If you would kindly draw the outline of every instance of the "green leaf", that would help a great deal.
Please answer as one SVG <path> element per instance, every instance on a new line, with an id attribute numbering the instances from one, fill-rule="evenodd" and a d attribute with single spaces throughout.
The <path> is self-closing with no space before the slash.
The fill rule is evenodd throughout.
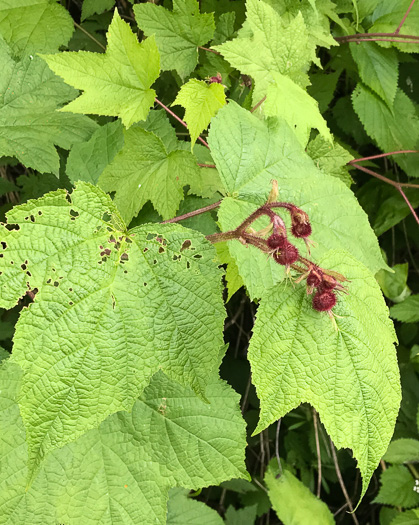
<path id="1" fill-rule="evenodd" d="M 393 306 L 390 310 L 390 314 L 393 318 L 406 323 L 415 323 L 419 322 L 419 294 L 417 295 L 412 295 L 408 297 L 402 302 Z"/>
<path id="2" fill-rule="evenodd" d="M 396 53 L 394 49 L 384 49 L 380 47 L 374 42 L 365 42 L 360 44 L 354 43 L 349 44 L 352 56 L 358 67 L 360 77 L 364 84 L 370 88 L 384 100 L 391 110 L 397 89 L 398 75 L 398 61 Z"/>
<path id="3" fill-rule="evenodd" d="M 115 0 L 83 0 L 81 16 L 81 19 L 84 20 L 89 17 L 95 14 L 100 14 L 106 11 L 111 9 L 115 4 Z"/>
<path id="4" fill-rule="evenodd" d="M 108 192 L 115 191 L 115 203 L 119 209 L 125 221 L 129 222 L 141 209 L 149 199 L 164 220 L 174 217 L 184 195 L 183 187 L 188 184 L 193 185 L 199 176 L 199 169 L 194 156 L 190 152 L 178 150 L 168 153 L 161 139 L 152 133 L 144 130 L 139 127 L 136 127 L 124 132 L 124 147 L 115 157 L 112 163 L 106 167 L 99 179 L 99 185 L 103 190 Z"/>
<path id="5" fill-rule="evenodd" d="M 73 146 L 67 159 L 66 172 L 71 182 L 82 181 L 88 182 L 96 185 L 100 175 L 103 171 L 113 160 L 123 146 L 124 141 L 122 123 L 118 120 L 101 127 L 93 134 L 89 141 Z"/>
<path id="6" fill-rule="evenodd" d="M 352 96 L 354 109 L 364 126 L 367 133 L 385 153 L 400 150 L 415 150 L 419 139 L 419 125 L 414 104 L 401 89 L 397 90 L 392 109 L 387 106 L 385 102 L 361 84 L 359 83 Z M 395 155 L 394 159 L 409 176 L 419 177 L 419 171 L 415 155 Z"/>
<path id="7" fill-rule="evenodd" d="M 316 101 L 303 89 L 294 82 L 288 77 L 276 72 L 272 72 L 273 83 L 270 84 L 267 90 L 267 97 L 263 107 L 264 114 L 268 116 L 275 116 L 284 119 L 295 132 L 298 139 L 302 146 L 306 146 L 310 135 L 311 127 L 317 129 L 322 136 L 332 143 L 334 143 L 326 122 L 321 115 Z"/>
<path id="8" fill-rule="evenodd" d="M 26 57 L 31 53 L 54 52 L 61 46 L 65 46 L 69 41 L 74 30 L 73 21 L 68 11 L 61 5 L 57 4 L 55 0 L 2 0 L 0 7 L 0 33 L 10 46 L 15 56 Z"/>
<path id="9" fill-rule="evenodd" d="M 408 271 L 408 263 L 404 263 L 402 264 L 397 264 L 391 267 L 392 272 L 384 270 L 380 270 L 376 275 L 377 282 L 378 282 L 384 295 L 392 301 L 398 303 L 404 300 L 411 292 L 407 285 Z"/>
<path id="10" fill-rule="evenodd" d="M 260 420 L 255 432 L 259 432 L 303 402 L 309 402 L 319 413 L 323 424 L 338 448 L 352 448 L 363 478 L 363 497 L 371 476 L 384 453 L 392 436 L 400 402 L 400 383 L 396 354 L 393 343 L 396 339 L 394 329 L 388 317 L 388 310 L 373 275 L 345 251 L 331 251 L 319 263 L 321 267 L 341 273 L 349 280 L 348 295 L 340 294 L 335 309 L 338 332 L 327 315 L 314 310 L 303 286 L 295 288 L 278 285 L 267 291 L 260 301 L 248 354 L 252 369 L 252 376 L 261 404 Z"/>
<path id="11" fill-rule="evenodd" d="M 92 53 L 83 51 L 62 53 L 54 55 L 43 55 L 44 60 L 48 63 L 49 67 L 69 84 L 85 92 L 61 110 L 70 112 L 114 116 L 121 117 L 123 124 L 127 127 L 138 121 L 146 119 L 150 108 L 154 103 L 155 91 L 150 88 L 159 75 L 160 68 L 159 61 L 159 55 L 154 38 L 150 38 L 140 43 L 132 32 L 128 23 L 124 22 L 116 10 L 107 34 L 108 46 L 106 53 Z"/>
<path id="12" fill-rule="evenodd" d="M 188 498 L 188 491 L 181 488 L 175 488 L 170 491 L 169 496 L 167 518 L 167 525 L 202 525 L 203 523 L 206 525 L 223 525 L 224 522 L 219 514 L 213 509 L 204 504 L 203 502 Z"/>
<path id="13" fill-rule="evenodd" d="M 311 157 L 317 167 L 325 173 L 336 177 L 350 187 L 352 183 L 352 179 L 348 171 L 347 165 L 354 157 L 344 148 L 337 143 L 331 144 L 320 136 L 319 134 L 315 139 L 310 141 L 306 149 L 307 154 Z"/>
<path id="14" fill-rule="evenodd" d="M 415 490 L 415 480 L 412 475 L 406 467 L 401 465 L 392 465 L 382 472 L 380 480 L 381 486 L 378 494 L 372 503 L 378 503 L 400 507 L 407 508 L 413 507 L 419 505 L 419 494 Z"/>
<path id="15" fill-rule="evenodd" d="M 419 509 L 413 509 L 401 513 L 392 520 L 390 525 L 416 525 L 418 524 L 419 516 Z"/>
<path id="16" fill-rule="evenodd" d="M 168 153 L 179 149 L 181 142 L 177 140 L 176 132 L 170 122 L 164 109 L 159 110 L 151 110 L 148 115 L 146 121 L 139 123 L 138 126 L 149 132 L 151 132 L 158 136 L 162 141 Z M 188 148 L 186 144 L 185 149 Z"/>
<path id="17" fill-rule="evenodd" d="M 419 462 L 419 442 L 418 440 L 403 438 L 391 442 L 382 460 L 392 463 L 396 463 Z"/>
<path id="18" fill-rule="evenodd" d="M 265 482 L 268 488 L 268 493 L 274 509 L 278 517 L 284 525 L 305 525 L 309 523 L 312 525 L 334 525 L 335 521 L 329 509 L 325 503 L 319 499 L 298 479 L 293 474 L 287 470 L 283 470 L 282 474 L 276 477 L 278 467 L 274 468 L 271 465 L 266 472 L 265 477 Z"/>
<path id="19" fill-rule="evenodd" d="M 311 85 L 307 89 L 308 93 L 318 102 L 320 112 L 324 113 L 328 108 L 333 99 L 334 93 L 336 89 L 337 83 L 341 74 L 341 71 L 337 71 L 332 73 L 326 74 L 323 72 L 314 73 L 310 75 L 310 79 Z"/>
<path id="20" fill-rule="evenodd" d="M 54 145 L 68 150 L 75 143 L 87 140 L 97 128 L 96 124 L 87 117 L 77 115 L 60 113 L 55 110 L 76 96 L 77 92 L 52 73 L 44 62 L 37 57 L 28 57 L 16 63 L 9 55 L 6 45 L 0 41 L 0 58 L 2 65 L 2 72 L 0 80 L 0 156 L 13 156 L 26 166 L 42 172 L 51 172 L 58 175 L 59 169 L 59 157 Z"/>
<path id="21" fill-rule="evenodd" d="M 191 137 L 191 146 L 193 146 L 201 132 L 207 128 L 211 120 L 222 106 L 226 104 L 226 98 L 223 85 L 216 83 L 207 84 L 206 82 L 194 79 L 192 79 L 183 85 L 178 93 L 176 98 L 172 105 L 179 105 L 186 109 L 184 119 L 188 126 Z"/>
<path id="22" fill-rule="evenodd" d="M 229 248 L 227 242 L 215 243 L 216 251 L 221 264 L 225 264 L 227 265 L 225 277 L 228 294 L 227 299 L 227 303 L 235 293 L 237 291 L 244 285 L 243 280 L 240 275 L 236 262 L 230 254 Z"/>
<path id="23" fill-rule="evenodd" d="M 383 263 L 377 240 L 368 223 L 368 219 L 350 190 L 340 181 L 319 171 L 307 155 L 286 123 L 272 119 L 267 124 L 231 101 L 212 121 L 208 138 L 212 154 L 228 197 L 222 202 L 219 212 L 219 219 L 223 231 L 235 228 L 253 211 L 265 202 L 270 190 L 272 178 L 279 181 L 279 200 L 291 202 L 305 210 L 309 214 L 313 229 L 312 239 L 319 245 L 312 251 L 315 258 L 332 248 L 345 248 L 374 272 L 383 267 Z M 239 268 L 240 274 L 249 290 L 251 297 L 260 297 L 259 292 L 282 279 L 284 270 L 254 247 L 241 245 L 238 241 L 229 241 L 229 249 Z M 359 233 L 355 238 L 353 234 L 354 229 Z M 248 269 L 242 267 L 244 263 Z"/>
<path id="24" fill-rule="evenodd" d="M 307 72 L 312 61 L 316 61 L 315 50 L 315 44 L 310 40 L 308 31 L 301 13 L 289 22 L 285 20 L 269 5 L 261 0 L 247 0 L 246 4 L 247 10 L 246 33 L 240 33 L 236 39 L 215 47 L 231 65 L 244 74 L 249 75 L 256 81 L 253 97 L 254 105 L 267 94 L 267 88 L 272 79 L 272 72 L 277 72 L 289 77 L 300 86 L 306 87 L 309 83 Z"/>
<path id="25" fill-rule="evenodd" d="M 221 482 L 232 477 L 247 478 L 244 465 L 245 425 L 240 413 L 238 395 L 224 382 L 213 377 L 208 388 L 209 405 L 198 399 L 189 388 L 181 386 L 171 381 L 160 372 L 154 376 L 140 399 L 136 400 L 131 413 L 120 412 L 111 416 L 96 429 L 90 431 L 76 441 L 49 455 L 41 467 L 39 475 L 26 491 L 27 465 L 28 458 L 24 429 L 16 399 L 20 376 L 20 369 L 11 362 L 1 368 L 0 420 L 3 428 L 8 428 L 7 439 L 5 433 L 0 441 L 0 455 L 2 466 L 0 474 L 0 506 L 2 521 L 12 523 L 50 524 L 63 523 L 90 525 L 140 524 L 151 525 L 166 523 L 166 503 L 169 488 L 180 485 L 196 488 Z M 168 506 L 178 507 L 172 497 Z M 193 507 L 202 505 L 192 500 Z"/>
<path id="26" fill-rule="evenodd" d="M 221 356 L 224 309 L 221 294 L 220 272 L 214 263 L 215 250 L 198 232 L 175 225 L 145 225 L 127 231 L 110 198 L 97 188 L 81 182 L 70 196 L 62 189 L 15 208 L 7 214 L 11 230 L 2 227 L 3 246 L 0 261 L 0 305 L 10 309 L 28 289 L 38 289 L 35 302 L 22 312 L 15 331 L 13 358 L 25 371 L 19 402 L 27 431 L 32 473 L 46 453 L 75 439 L 118 410 L 130 410 L 135 399 L 149 382 L 152 375 L 159 369 L 181 384 L 190 386 L 203 397 L 210 372 L 218 367 Z"/>
<path id="27" fill-rule="evenodd" d="M 190 74 L 197 65 L 198 57 L 198 47 L 203 46 L 212 39 L 215 27 L 213 14 L 199 14 L 199 4 L 197 0 L 173 0 L 173 12 L 152 3 L 135 4 L 133 8 L 138 25 L 147 37 L 154 34 L 161 58 L 161 66 L 163 70 L 176 70 L 183 79 Z"/>
<path id="28" fill-rule="evenodd" d="M 225 525 L 254 525 L 257 515 L 257 505 L 247 507 L 238 509 L 234 509 L 234 507 L 230 505 L 227 510 L 225 514 Z"/>

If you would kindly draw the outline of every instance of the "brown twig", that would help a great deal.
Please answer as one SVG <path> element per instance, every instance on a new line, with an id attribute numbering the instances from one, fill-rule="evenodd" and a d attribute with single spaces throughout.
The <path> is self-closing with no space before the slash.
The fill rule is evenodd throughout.
<path id="1" fill-rule="evenodd" d="M 221 55 L 221 53 L 215 50 L 201 46 L 198 46 L 199 49 L 209 52 L 213 53 L 217 55 Z"/>
<path id="2" fill-rule="evenodd" d="M 266 95 L 249 111 L 252 113 L 266 100 Z"/>
<path id="3" fill-rule="evenodd" d="M 360 525 L 354 512 L 353 506 L 345 486 L 339 466 L 335 449 L 333 442 L 330 439 L 331 443 L 332 455 L 335 468 L 338 479 L 347 504 L 351 512 L 351 516 L 355 524 L 356 525 Z"/>
<path id="4" fill-rule="evenodd" d="M 155 97 L 155 102 L 161 106 L 168 113 L 180 123 L 187 129 L 188 129 L 186 122 L 185 122 L 172 111 L 159 100 Z M 198 139 L 203 145 L 209 149 L 209 146 L 207 142 L 199 136 L 198 135 Z"/>
<path id="5" fill-rule="evenodd" d="M 354 159 L 350 161 L 349 160 L 349 164 L 353 163 L 357 163 L 362 161 L 373 160 L 375 159 L 387 157 L 392 155 L 401 154 L 415 153 L 419 153 L 419 151 L 417 150 L 397 150 L 399 151 L 394 151 L 371 156 Z"/>
<path id="6" fill-rule="evenodd" d="M 78 28 L 80 30 L 93 41 L 102 49 L 105 51 L 106 51 L 106 47 L 101 43 L 92 35 L 87 31 L 80 25 L 73 20 L 74 26 Z"/>
<path id="7" fill-rule="evenodd" d="M 197 210 L 192 211 L 174 218 L 163 221 L 161 224 L 171 223 L 175 223 L 195 216 L 212 210 L 216 208 L 221 204 L 221 200 L 217 202 Z"/>
<path id="8" fill-rule="evenodd" d="M 315 409 L 313 407 L 313 422 L 314 426 L 315 438 L 317 457 L 318 472 L 317 485 L 317 490 L 316 494 L 318 498 L 320 498 L 321 490 L 322 473 L 321 454 L 319 439 L 318 428 L 317 413 Z"/>
<path id="9" fill-rule="evenodd" d="M 198 163 L 198 166 L 205 168 L 216 168 L 216 165 L 214 164 L 204 164 Z"/>

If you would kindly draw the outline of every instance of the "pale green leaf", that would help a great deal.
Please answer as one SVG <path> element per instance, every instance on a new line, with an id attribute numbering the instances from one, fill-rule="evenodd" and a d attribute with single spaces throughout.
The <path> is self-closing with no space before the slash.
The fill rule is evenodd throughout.
<path id="1" fill-rule="evenodd" d="M 224 522 L 219 514 L 213 509 L 204 504 L 203 502 L 188 498 L 188 491 L 180 488 L 175 488 L 170 491 L 169 496 L 167 518 L 167 525 L 223 525 Z"/>
<path id="2" fill-rule="evenodd" d="M 415 491 L 415 480 L 410 471 L 405 466 L 399 465 L 392 465 L 382 472 L 380 480 L 381 486 L 378 494 L 372 503 L 378 503 L 406 508 L 414 507 L 419 505 L 419 493 Z"/>
<path id="3" fill-rule="evenodd" d="M 174 217 L 184 194 L 183 189 L 185 185 L 194 183 L 199 176 L 199 169 L 195 157 L 189 151 L 175 150 L 168 153 L 161 139 L 152 133 L 136 127 L 124 132 L 124 147 L 115 157 L 112 163 L 106 167 L 99 179 L 99 185 L 103 190 L 108 192 L 115 191 L 115 203 L 119 209 L 124 219 L 128 222 L 138 213 L 147 201 L 151 201 L 154 207 L 165 220 Z"/>
<path id="4" fill-rule="evenodd" d="M 319 135 L 315 139 L 310 141 L 306 149 L 307 154 L 311 157 L 317 167 L 325 173 L 329 175 L 333 175 L 341 180 L 349 187 L 352 185 L 352 180 L 347 167 L 348 162 L 354 158 L 348 151 L 337 143 L 331 144 Z"/>
<path id="5" fill-rule="evenodd" d="M 274 8 L 261 0 L 247 0 L 247 19 L 246 23 L 251 36 L 239 34 L 238 38 L 213 48 L 219 51 L 228 62 L 242 73 L 251 76 L 255 81 L 253 100 L 256 105 L 267 93 L 267 88 L 272 79 L 272 72 L 277 72 L 288 76 L 300 86 L 305 87 L 309 84 L 307 72 L 311 62 L 316 60 L 315 51 L 315 44 L 310 41 L 309 34 L 303 18 L 300 12 L 291 22 L 284 21 Z"/>
<path id="6" fill-rule="evenodd" d="M 386 152 L 401 150 L 416 150 L 419 138 L 419 122 L 413 102 L 409 98 L 401 89 L 397 90 L 392 109 L 388 107 L 384 101 L 361 84 L 359 83 L 352 96 L 354 109 L 365 128 L 368 135 L 375 140 L 380 149 Z M 405 155 L 395 155 L 394 159 L 407 174 L 411 176 L 419 177 L 419 170 L 416 155 Z"/>
<path id="7" fill-rule="evenodd" d="M 419 441 L 414 439 L 401 438 L 391 442 L 383 458 L 384 461 L 392 463 L 396 463 L 419 462 Z"/>
<path id="8" fill-rule="evenodd" d="M 277 468 L 268 467 L 264 479 L 268 489 L 268 493 L 274 509 L 278 517 L 284 525 L 318 525 L 334 525 L 335 521 L 332 514 L 326 504 L 315 496 L 306 486 L 289 471 L 283 470 L 282 474 L 277 477 Z"/>
<path id="9" fill-rule="evenodd" d="M 0 156 L 14 156 L 24 165 L 42 172 L 49 172 L 59 175 L 59 157 L 54 145 L 68 150 L 73 144 L 87 140 L 98 127 L 91 119 L 84 116 L 60 113 L 55 110 L 76 96 L 77 92 L 52 73 L 39 57 L 28 57 L 17 63 L 9 56 L 6 45 L 0 41 L 0 52 L 2 67 L 2 73 L 0 77 Z"/>
<path id="10" fill-rule="evenodd" d="M 159 55 L 154 38 L 150 38 L 140 43 L 132 32 L 130 26 L 120 18 L 116 10 L 107 35 L 108 46 L 105 53 L 93 53 L 84 51 L 61 53 L 54 55 L 43 55 L 50 68 L 68 83 L 76 88 L 85 91 L 78 98 L 63 108 L 62 111 L 113 116 L 120 116 L 125 127 L 129 127 L 135 122 L 146 119 L 150 108 L 153 104 L 156 93 L 150 88 L 159 75 Z"/>
<path id="11" fill-rule="evenodd" d="M 268 291 L 261 299 L 248 353 L 252 369 L 252 376 L 261 404 L 260 420 L 255 432 L 259 432 L 303 402 L 308 402 L 319 412 L 322 423 L 338 448 L 352 448 L 363 478 L 363 494 L 380 459 L 386 451 L 393 433 L 400 402 L 400 384 L 396 353 L 393 343 L 396 337 L 383 297 L 373 275 L 360 263 L 344 251 L 332 251 L 318 262 L 321 267 L 341 273 L 348 279 L 348 294 L 340 294 L 335 308 L 337 331 L 327 315 L 314 310 L 303 284 L 295 288 L 280 284 Z"/>
<path id="12" fill-rule="evenodd" d="M 121 412 L 110 417 L 96 429 L 90 431 L 76 441 L 49 455 L 42 465 L 38 476 L 27 491 L 26 486 L 28 457 L 24 429 L 16 399 L 21 370 L 10 362 L 9 367 L 0 369 L 0 423 L 9 430 L 0 438 L 0 456 L 2 467 L 0 474 L 0 522 L 37 525 L 68 523 L 72 525 L 124 525 L 128 524 L 161 525 L 166 524 L 166 503 L 169 488 L 179 485 L 195 488 L 219 483 L 232 477 L 247 478 L 244 466 L 245 424 L 240 413 L 237 394 L 225 383 L 218 379 L 212 379 L 208 388 L 209 405 L 198 399 L 189 388 L 183 387 L 169 380 L 161 372 L 154 376 L 140 399 L 136 400 L 131 413 Z"/>
<path id="13" fill-rule="evenodd" d="M 197 0 L 173 0 L 173 12 L 152 3 L 137 4 L 133 8 L 138 25 L 147 37 L 154 34 L 161 58 L 161 66 L 163 70 L 176 70 L 183 79 L 191 73 L 198 63 L 198 47 L 203 46 L 212 39 L 215 27 L 213 14 L 199 14 L 199 4 Z"/>
<path id="14" fill-rule="evenodd" d="M 390 310 L 391 317 L 405 323 L 415 323 L 419 322 L 419 294 L 417 295 L 412 295 L 408 297 L 402 302 L 392 307 Z"/>
<path id="15" fill-rule="evenodd" d="M 294 82 L 288 77 L 276 72 L 272 72 L 273 82 L 268 86 L 266 102 L 264 103 L 263 108 L 265 115 L 278 117 L 284 119 L 294 131 L 300 143 L 305 147 L 307 144 L 312 127 L 317 129 L 322 136 L 332 143 L 334 143 L 326 122 L 321 115 L 316 101 L 303 89 Z"/>
<path id="16" fill-rule="evenodd" d="M 115 0 L 83 0 L 81 16 L 81 19 L 84 20 L 89 17 L 95 14 L 100 14 L 112 8 L 115 4 Z"/>
<path id="17" fill-rule="evenodd" d="M 172 105 L 179 105 L 186 109 L 184 119 L 188 126 L 191 138 L 191 146 L 193 146 L 201 132 L 207 128 L 211 120 L 222 106 L 226 104 L 226 98 L 223 85 L 218 83 L 207 84 L 206 82 L 195 79 L 191 79 L 187 83 L 183 85 L 178 93 L 176 98 Z"/>
<path id="18" fill-rule="evenodd" d="M 303 149 L 286 123 L 272 119 L 267 124 L 231 101 L 212 121 L 209 134 L 209 142 L 212 154 L 228 197 L 221 205 L 219 212 L 220 225 L 223 231 L 235 228 L 253 211 L 265 202 L 271 188 L 271 179 L 277 179 L 279 186 L 279 200 L 291 202 L 303 208 L 309 215 L 313 230 L 312 238 L 318 245 L 313 251 L 314 259 L 332 248 L 345 248 L 374 272 L 385 267 L 376 238 L 369 225 L 367 217 L 351 191 L 339 180 L 318 170 Z M 229 251 L 238 264 L 240 274 L 248 288 L 250 276 L 255 285 L 250 293 L 253 298 L 258 296 L 257 287 L 263 289 L 281 279 L 284 271 L 263 253 L 251 246 L 245 247 L 237 241 L 229 241 Z M 242 263 L 247 265 L 249 271 L 241 267 Z M 299 246 L 304 253 L 304 245 L 300 242 Z M 353 228 L 360 234 L 353 236 Z"/>
<path id="19" fill-rule="evenodd" d="M 182 143 L 178 141 L 175 128 L 171 125 L 166 112 L 163 108 L 159 110 L 151 110 L 148 115 L 146 121 L 139 123 L 138 126 L 149 132 L 151 132 L 158 136 L 162 141 L 168 153 L 178 149 Z M 187 145 L 185 145 L 185 149 L 187 149 Z"/>
<path id="20" fill-rule="evenodd" d="M 360 44 L 354 43 L 349 44 L 352 56 L 358 67 L 360 77 L 363 82 L 383 99 L 391 109 L 397 90 L 398 74 L 398 61 L 396 53 L 394 49 L 384 49 L 380 47 L 374 42 L 365 42 Z"/>
<path id="21" fill-rule="evenodd" d="M 57 51 L 59 47 L 67 44 L 71 37 L 74 29 L 72 19 L 68 11 L 61 5 L 57 4 L 55 0 L 2 0 L 0 7 L 0 33 L 12 49 L 14 56 L 28 57 L 30 53 L 51 52 Z"/>
<path id="22" fill-rule="evenodd" d="M 380 270 L 376 275 L 377 282 L 378 282 L 384 295 L 393 302 L 398 303 L 402 301 L 412 293 L 407 285 L 408 271 L 408 263 L 395 264 L 391 269 L 393 271 Z"/>
<path id="23" fill-rule="evenodd" d="M 225 525 L 254 525 L 257 515 L 257 505 L 249 506 L 235 510 L 233 506 L 230 505 L 227 510 L 225 514 Z"/>
<path id="24" fill-rule="evenodd" d="M 80 182 L 70 196 L 62 189 L 15 208 L 8 213 L 9 223 L 18 225 L 19 230 L 2 228 L 1 238 L 3 242 L 0 263 L 0 305 L 10 309 L 28 289 L 38 289 L 34 303 L 22 312 L 15 331 L 13 358 L 25 371 L 20 397 L 21 412 L 27 430 L 32 472 L 46 453 L 73 440 L 118 410 L 130 410 L 135 399 L 149 382 L 152 375 L 159 369 L 181 384 L 189 385 L 204 398 L 210 371 L 220 366 L 224 311 L 221 294 L 220 272 L 214 262 L 215 250 L 198 232 L 175 225 L 144 225 L 127 231 L 110 198 L 96 187 Z"/>
<path id="25" fill-rule="evenodd" d="M 100 175 L 108 164 L 112 162 L 115 156 L 123 146 L 123 129 L 120 121 L 118 120 L 101 127 L 93 134 L 89 141 L 73 146 L 67 160 L 66 173 L 72 183 L 79 180 L 96 184 Z"/>

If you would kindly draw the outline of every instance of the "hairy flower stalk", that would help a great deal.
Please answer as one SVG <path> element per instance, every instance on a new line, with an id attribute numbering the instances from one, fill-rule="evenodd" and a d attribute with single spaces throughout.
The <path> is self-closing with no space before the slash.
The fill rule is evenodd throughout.
<path id="1" fill-rule="evenodd" d="M 347 280 L 343 275 L 320 267 L 310 260 L 302 256 L 289 239 L 287 230 L 284 220 L 272 209 L 281 208 L 290 213 L 291 223 L 290 231 L 293 237 L 303 239 L 309 249 L 310 236 L 313 231 L 307 213 L 291 203 L 274 201 L 277 196 L 277 186 L 273 180 L 273 188 L 267 202 L 247 217 L 236 229 L 207 236 L 208 240 L 213 243 L 236 239 L 246 245 L 250 244 L 272 257 L 277 263 L 286 267 L 287 274 L 291 269 L 302 275 L 295 280 L 296 284 L 306 279 L 307 294 L 313 294 L 312 307 L 319 312 L 327 312 L 336 327 L 336 323 L 332 311 L 337 302 L 336 292 L 342 292 L 347 293 L 346 289 L 341 283 Z M 267 228 L 257 231 L 250 227 L 261 216 L 267 216 L 270 222 Z"/>

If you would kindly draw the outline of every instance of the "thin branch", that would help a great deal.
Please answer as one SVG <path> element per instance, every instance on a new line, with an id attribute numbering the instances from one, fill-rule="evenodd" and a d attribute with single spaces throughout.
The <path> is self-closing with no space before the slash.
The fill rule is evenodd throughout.
<path id="1" fill-rule="evenodd" d="M 418 225 L 419 225 L 419 218 L 410 202 L 404 192 L 401 187 L 398 187 L 398 190 L 402 196 L 409 208 Z"/>
<path id="2" fill-rule="evenodd" d="M 400 150 L 398 151 L 394 151 L 371 156 L 354 159 L 348 162 L 348 164 L 356 163 L 359 162 L 363 161 L 372 160 L 398 154 L 419 153 L 419 150 Z"/>
<path id="3" fill-rule="evenodd" d="M 351 161 L 347 164 L 350 164 L 360 170 L 393 186 L 398 189 L 401 187 L 406 187 L 419 189 L 419 184 L 406 183 L 402 183 L 394 181 L 365 167 L 361 166 L 353 161 Z"/>
<path id="4" fill-rule="evenodd" d="M 195 216 L 206 212 L 212 210 L 216 208 L 221 204 L 221 200 L 217 202 L 200 209 L 192 211 L 182 215 L 162 222 L 161 224 L 171 223 L 175 223 Z"/>
<path id="5" fill-rule="evenodd" d="M 335 468 L 338 479 L 347 504 L 351 512 L 351 516 L 355 524 L 355 525 L 359 525 L 359 523 L 353 509 L 352 503 L 350 499 L 343 480 L 341 472 L 339 466 L 335 449 L 333 442 L 330 439 L 331 443 L 332 455 Z"/>
<path id="6" fill-rule="evenodd" d="M 410 12 L 415 2 L 415 0 L 412 0 L 409 6 L 400 23 L 396 30 L 394 31 L 394 35 L 398 35 Z"/>
<path id="7" fill-rule="evenodd" d="M 266 95 L 249 111 L 252 113 L 266 100 Z"/>
<path id="8" fill-rule="evenodd" d="M 321 490 L 322 473 L 321 454 L 319 439 L 318 428 L 317 413 L 315 409 L 313 407 L 313 419 L 315 435 L 315 439 L 317 456 L 318 471 L 317 486 L 317 492 L 316 494 L 318 498 L 320 498 Z"/>
<path id="9" fill-rule="evenodd" d="M 340 37 L 333 37 L 340 43 L 351 43 L 349 42 L 358 43 L 372 41 L 386 41 L 393 42 L 404 43 L 419 44 L 419 36 L 411 35 L 395 35 L 391 33 L 384 33 L 379 36 L 380 34 L 369 33 L 364 36 L 362 34 L 358 34 L 348 35 Z"/>
<path id="10" fill-rule="evenodd" d="M 200 46 L 198 46 L 199 49 L 209 52 L 213 53 L 217 55 L 221 55 L 221 53 L 215 50 L 208 48 Z"/>
<path id="11" fill-rule="evenodd" d="M 214 164 L 204 164 L 198 163 L 198 166 L 205 168 L 216 168 L 216 165 Z"/>
<path id="12" fill-rule="evenodd" d="M 283 474 L 283 471 L 279 453 L 279 434 L 281 423 L 281 418 L 279 418 L 277 425 L 276 431 L 275 444 L 275 453 L 278 465 L 280 476 Z"/>
<path id="13" fill-rule="evenodd" d="M 408 35 L 410 39 L 411 40 L 402 40 L 395 37 L 390 37 L 389 33 L 389 37 L 369 38 L 355 38 L 345 41 L 348 42 L 356 43 L 369 42 L 375 42 L 379 41 L 388 42 L 414 44 L 419 44 L 419 37 L 418 39 L 412 35 Z M 358 35 L 354 35 L 352 36 L 356 36 Z M 335 39 L 337 38 L 339 37 L 335 37 Z"/>
<path id="14" fill-rule="evenodd" d="M 80 25 L 74 21 L 73 22 L 75 27 L 76 27 L 80 30 L 93 41 L 102 49 L 105 51 L 106 51 L 106 47 Z"/>
<path id="15" fill-rule="evenodd" d="M 174 118 L 180 123 L 187 129 L 188 129 L 186 122 L 185 122 L 172 111 L 159 100 L 155 97 L 155 102 L 161 106 L 163 108 Z M 198 140 L 205 146 L 209 149 L 209 146 L 207 142 L 199 136 L 198 135 Z"/>

